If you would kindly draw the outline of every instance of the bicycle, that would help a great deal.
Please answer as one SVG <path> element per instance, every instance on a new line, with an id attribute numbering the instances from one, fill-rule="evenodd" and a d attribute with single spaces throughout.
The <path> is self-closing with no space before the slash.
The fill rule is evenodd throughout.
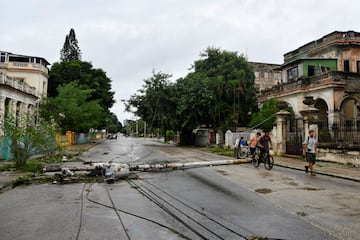
<path id="1" fill-rule="evenodd" d="M 237 147 L 236 154 L 236 158 L 239 159 L 243 159 L 249 157 L 249 155 L 251 155 L 249 146 L 245 146 L 244 145 L 240 146 L 238 149 Z"/>
<path id="2" fill-rule="evenodd" d="M 264 165 L 267 170 L 271 170 L 272 169 L 274 164 L 274 160 L 273 156 L 271 156 L 269 151 L 265 152 L 262 158 L 261 159 L 260 150 L 261 149 L 257 148 L 254 154 L 252 159 L 252 163 L 255 167 L 259 167 L 259 166 L 262 160 L 264 163 Z M 263 160 L 264 159 L 266 160 Z"/>

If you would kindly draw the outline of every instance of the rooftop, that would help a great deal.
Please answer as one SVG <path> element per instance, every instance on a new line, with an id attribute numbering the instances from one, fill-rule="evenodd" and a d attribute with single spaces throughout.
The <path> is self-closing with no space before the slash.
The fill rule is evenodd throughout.
<path id="1" fill-rule="evenodd" d="M 296 60 L 298 58 L 307 58 L 312 57 L 319 51 L 325 47 L 328 47 L 332 45 L 353 45 L 360 46 L 360 32 L 356 32 L 351 30 L 349 31 L 335 31 L 322 37 L 322 38 L 312 41 L 292 51 L 288 52 L 284 54 L 284 62 L 285 64 L 292 61 Z"/>

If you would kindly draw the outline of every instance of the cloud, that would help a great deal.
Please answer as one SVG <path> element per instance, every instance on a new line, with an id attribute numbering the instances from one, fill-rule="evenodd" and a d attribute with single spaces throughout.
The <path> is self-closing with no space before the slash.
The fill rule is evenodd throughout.
<path id="1" fill-rule="evenodd" d="M 256 1 L 252 0 L 198 0 L 194 1 L 174 0 L 124 0 L 120 1 L 114 0 L 101 1 L 97 0 L 30 0 L 26 1 L 15 0 L 2 2 L 2 20 L 0 24 L 2 31 L 0 36 L 1 50 L 44 57 L 51 62 L 58 61 L 65 36 L 71 28 L 75 29 L 84 60 L 93 62 L 94 67 L 102 68 L 112 80 L 112 84 L 117 102 L 112 109 L 121 121 L 133 117 L 125 112 L 121 99 L 127 99 L 142 87 L 143 79 L 148 78 L 154 68 L 174 75 L 173 80 L 186 75 L 191 64 L 199 57 L 199 53 L 209 46 L 213 46 L 246 54 L 251 61 L 282 63 L 283 54 L 333 31 L 358 30 L 359 23 L 358 16 L 360 4 L 349 0 L 342 1 L 328 0 L 283 1 L 279 0 Z"/>

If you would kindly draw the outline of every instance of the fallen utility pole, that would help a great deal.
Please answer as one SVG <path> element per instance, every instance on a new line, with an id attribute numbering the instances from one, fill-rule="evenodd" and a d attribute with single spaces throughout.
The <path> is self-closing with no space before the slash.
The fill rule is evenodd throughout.
<path id="1" fill-rule="evenodd" d="M 129 164 L 117 163 L 108 162 L 108 163 L 100 162 L 102 163 L 88 163 L 87 162 L 88 166 L 74 166 L 66 168 L 57 167 L 53 168 L 44 169 L 44 171 L 49 172 L 62 172 L 62 174 L 69 176 L 73 176 L 75 171 L 87 171 L 94 175 L 101 175 L 107 183 L 112 183 L 117 180 L 127 177 L 132 171 L 151 171 L 172 170 L 193 168 L 202 167 L 222 165 L 227 165 L 247 163 L 251 161 L 237 158 L 237 160 L 219 160 L 209 161 L 191 162 L 175 163 L 153 164 L 142 164 L 131 166 Z"/>
<path id="2" fill-rule="evenodd" d="M 244 163 L 248 163 L 251 161 L 242 159 L 238 159 L 236 160 L 224 160 L 206 161 L 194 162 L 174 163 L 154 164 L 144 164 L 135 166 L 130 168 L 130 170 L 146 171 L 159 170 L 163 170 L 168 169 L 172 170 L 189 168 L 204 167 L 209 166 L 226 165 L 239 164 Z"/>

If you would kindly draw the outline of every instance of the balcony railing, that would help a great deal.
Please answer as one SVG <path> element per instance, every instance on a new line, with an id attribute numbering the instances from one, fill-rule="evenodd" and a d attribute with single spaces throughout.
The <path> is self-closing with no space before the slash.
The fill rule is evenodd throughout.
<path id="1" fill-rule="evenodd" d="M 36 91 L 35 87 L 33 87 L 24 82 L 22 79 L 18 78 L 10 77 L 0 73 L 0 85 L 5 85 L 9 86 L 13 88 L 29 94 L 36 96 Z"/>
<path id="2" fill-rule="evenodd" d="M 40 64 L 36 63 L 18 62 L 9 62 L 7 66 L 10 68 L 25 68 L 31 70 L 39 70 L 45 73 L 46 74 L 48 74 L 48 68 Z"/>
<path id="3" fill-rule="evenodd" d="M 270 88 L 264 90 L 260 92 L 260 97 L 267 97 L 272 95 L 294 90 L 298 89 L 302 87 L 318 85 L 323 83 L 330 82 L 337 82 L 344 83 L 345 89 L 348 92 L 360 92 L 360 74 L 356 73 L 349 73 L 337 71 L 329 71 L 329 72 L 322 74 L 318 76 L 309 77 L 305 77 L 299 78 L 294 81 L 292 81 L 277 85 Z"/>

